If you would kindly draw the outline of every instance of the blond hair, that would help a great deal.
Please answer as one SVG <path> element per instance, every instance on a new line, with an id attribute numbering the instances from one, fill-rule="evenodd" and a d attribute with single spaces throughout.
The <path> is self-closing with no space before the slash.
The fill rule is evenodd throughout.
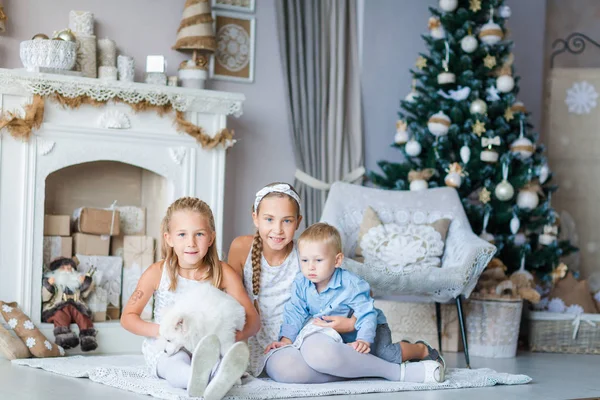
<path id="1" fill-rule="evenodd" d="M 212 211 L 206 202 L 194 197 L 183 197 L 178 199 L 169 206 L 163 219 L 161 225 L 162 242 L 161 245 L 161 256 L 164 261 L 164 266 L 167 270 L 170 281 L 169 291 L 175 291 L 177 286 L 179 262 L 178 257 L 171 246 L 169 246 L 164 237 L 169 230 L 169 225 L 174 213 L 180 211 L 186 211 L 197 212 L 208 221 L 211 231 L 215 232 L 215 224 Z M 203 264 L 208 268 L 201 280 L 210 280 L 215 287 L 220 288 L 222 279 L 222 266 L 218 254 L 216 240 L 214 240 L 203 259 Z"/>
<path id="2" fill-rule="evenodd" d="M 338 254 L 342 252 L 342 240 L 339 231 L 333 226 L 326 223 L 319 222 L 312 225 L 303 232 L 298 239 L 298 244 L 309 242 L 315 243 L 319 242 L 323 242 L 334 250 L 335 254 Z"/>
<path id="3" fill-rule="evenodd" d="M 252 290 L 255 297 L 254 305 L 258 311 L 258 304 L 257 297 L 260 291 L 261 261 L 263 245 L 258 228 L 253 238 L 251 259 L 252 267 Z M 296 206 L 296 217 L 300 216 L 300 206 L 294 198 L 284 193 L 278 192 L 271 192 L 263 197 L 256 208 L 252 207 L 252 210 L 258 215 L 260 206 L 260 202 L 266 198 L 276 197 L 281 198 L 287 198 L 293 202 Z M 268 187 L 284 184 L 280 182 L 274 182 L 265 186 Z M 298 195 L 297 191 L 293 187 L 292 185 L 287 184 L 292 191 Z"/>

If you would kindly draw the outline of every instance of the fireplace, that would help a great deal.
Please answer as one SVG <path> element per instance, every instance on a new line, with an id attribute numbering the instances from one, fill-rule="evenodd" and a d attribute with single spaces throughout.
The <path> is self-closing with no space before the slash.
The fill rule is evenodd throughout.
<path id="1" fill-rule="evenodd" d="M 200 197 L 213 208 L 220 246 L 223 219 L 224 172 L 226 149 L 223 145 L 206 150 L 191 136 L 177 132 L 169 115 L 162 116 L 150 111 L 135 113 L 127 104 L 113 103 L 98 106 L 84 105 L 77 109 L 66 109 L 46 99 L 43 124 L 27 141 L 15 140 L 4 131 L 0 137 L 0 297 L 6 301 L 17 301 L 35 323 L 40 324 L 44 228 L 44 214 L 71 214 L 74 209 L 82 206 L 107 208 L 116 200 L 118 204 L 144 207 L 146 211 L 147 235 L 159 240 L 159 223 L 168 205 L 176 198 L 186 195 Z M 187 120 L 203 128 L 209 134 L 215 134 L 225 127 L 227 114 L 240 115 L 243 95 L 219 92 L 116 82 L 109 83 L 87 78 L 55 76 L 0 69 L 1 110 L 18 110 L 30 103 L 36 87 L 74 87 L 93 94 L 93 90 L 114 93 L 127 92 L 141 98 L 169 98 L 171 102 L 181 102 Z M 137 352 L 141 339 L 125 332 L 117 321 L 97 322 L 99 348 L 98 353 Z M 51 324 L 41 324 L 42 332 L 53 339 Z"/>

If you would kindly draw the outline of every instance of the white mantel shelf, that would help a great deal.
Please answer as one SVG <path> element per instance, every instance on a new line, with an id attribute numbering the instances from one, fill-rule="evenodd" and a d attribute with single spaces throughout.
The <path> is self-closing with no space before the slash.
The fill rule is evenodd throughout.
<path id="1" fill-rule="evenodd" d="M 78 95 L 87 95 L 97 100 L 105 100 L 116 97 L 123 99 L 144 99 L 155 105 L 162 105 L 171 103 L 176 110 L 181 111 L 197 112 L 226 115 L 232 115 L 238 118 L 242 113 L 242 105 L 245 99 L 244 94 L 207 90 L 203 90 L 142 83 L 104 80 L 99 79 L 66 75 L 30 72 L 20 69 L 0 69 L 0 89 L 3 93 L 18 94 L 39 94 L 43 95 L 57 92 L 68 97 L 74 97 Z"/>

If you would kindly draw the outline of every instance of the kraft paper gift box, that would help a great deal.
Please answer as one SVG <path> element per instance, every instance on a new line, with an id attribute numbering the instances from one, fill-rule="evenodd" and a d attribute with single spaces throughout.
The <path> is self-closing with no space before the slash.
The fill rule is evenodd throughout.
<path id="1" fill-rule="evenodd" d="M 94 266 L 97 272 L 102 274 L 98 277 L 96 285 L 106 290 L 108 306 L 112 306 L 119 309 L 121 304 L 122 280 L 122 272 L 123 260 L 121 257 L 103 256 L 90 256 L 79 254 L 75 254 L 80 263 L 78 267 L 79 272 L 84 273 L 88 273 Z"/>
<path id="2" fill-rule="evenodd" d="M 138 235 L 142 236 L 146 234 L 146 212 L 145 208 L 133 206 L 116 206 L 116 208 L 119 212 L 120 230 L 120 234 L 124 236 Z"/>
<path id="3" fill-rule="evenodd" d="M 66 215 L 51 215 L 47 214 L 44 218 L 44 236 L 71 236 L 71 223 L 70 216 Z"/>
<path id="4" fill-rule="evenodd" d="M 76 254 L 87 255 L 108 256 L 109 252 L 110 238 L 107 236 L 102 236 L 79 233 L 73 233 L 73 253 Z"/>
<path id="5" fill-rule="evenodd" d="M 73 230 L 76 232 L 99 235 L 104 235 L 117 236 L 120 232 L 120 216 L 118 210 L 104 209 L 86 207 L 82 207 L 75 210 L 73 214 Z"/>
<path id="6" fill-rule="evenodd" d="M 123 272 L 123 291 L 122 295 L 123 303 L 126 303 L 134 292 L 137 286 L 139 280 L 144 271 L 154 262 L 154 238 L 146 236 L 124 236 L 123 246 L 123 259 L 124 263 Z M 153 298 L 151 298 L 141 314 L 141 318 L 145 320 L 152 320 Z"/>
<path id="7" fill-rule="evenodd" d="M 58 257 L 72 257 L 72 245 L 73 241 L 71 237 L 51 236 L 44 236 L 43 243 L 43 262 L 45 266 L 49 265 L 51 261 Z"/>
<path id="8" fill-rule="evenodd" d="M 386 317 L 392 334 L 392 342 L 398 342 L 401 340 L 408 340 L 412 342 L 419 340 L 425 340 L 435 347 L 438 348 L 438 342 L 436 316 L 434 303 L 420 303 L 398 302 L 387 300 L 375 299 L 375 307 L 380 309 Z M 453 304 L 441 304 L 442 320 L 442 352 L 458 352 L 463 350 L 462 341 L 460 333 L 456 308 Z"/>

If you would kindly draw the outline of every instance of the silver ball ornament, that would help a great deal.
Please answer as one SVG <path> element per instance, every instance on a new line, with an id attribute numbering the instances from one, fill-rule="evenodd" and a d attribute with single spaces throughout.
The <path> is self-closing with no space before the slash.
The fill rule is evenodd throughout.
<path id="1" fill-rule="evenodd" d="M 539 198 L 538 194 L 534 191 L 526 190 L 521 190 L 517 197 L 517 204 L 519 208 L 526 210 L 530 210 L 534 209 L 538 206 L 539 202 Z"/>
<path id="2" fill-rule="evenodd" d="M 446 12 L 451 12 L 455 10 L 458 6 L 458 0 L 439 0 L 439 5 L 440 9 Z"/>
<path id="3" fill-rule="evenodd" d="M 469 109 L 471 114 L 486 114 L 487 112 L 487 105 L 484 100 L 479 99 L 475 99 L 471 104 Z"/>
<path id="4" fill-rule="evenodd" d="M 515 85 L 515 82 L 513 77 L 508 75 L 500 75 L 496 80 L 496 87 L 500 92 L 505 93 L 512 91 Z"/>
<path id="5" fill-rule="evenodd" d="M 415 157 L 421 154 L 422 148 L 421 144 L 417 141 L 413 139 L 411 139 L 411 140 L 407 142 L 405 146 L 405 150 L 408 156 Z"/>
<path id="6" fill-rule="evenodd" d="M 496 187 L 494 191 L 495 196 L 501 201 L 507 201 L 511 199 L 513 197 L 514 193 L 514 189 L 512 185 L 506 180 L 502 180 Z"/>
<path id="7" fill-rule="evenodd" d="M 478 42 L 476 38 L 472 35 L 468 35 L 464 37 L 463 38 L 460 43 L 461 44 L 461 48 L 464 52 L 468 53 L 472 53 L 476 50 L 478 46 Z"/>

